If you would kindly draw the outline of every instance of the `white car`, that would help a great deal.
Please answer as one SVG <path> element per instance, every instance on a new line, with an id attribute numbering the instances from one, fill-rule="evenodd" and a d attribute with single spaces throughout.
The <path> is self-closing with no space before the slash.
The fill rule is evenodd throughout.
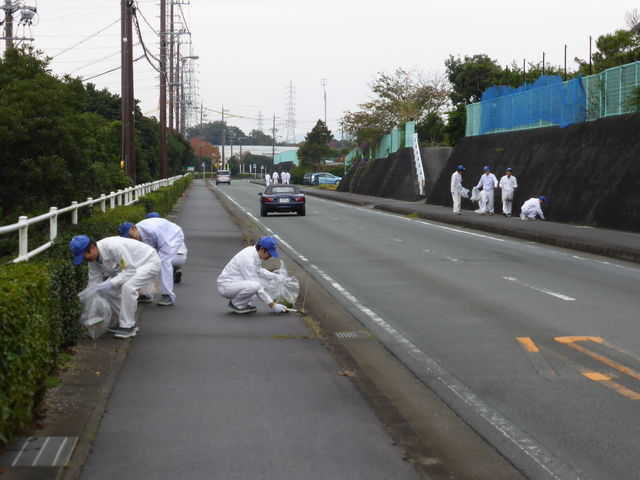
<path id="1" fill-rule="evenodd" d="M 230 185 L 231 180 L 230 171 L 228 170 L 219 170 L 217 171 L 216 180 L 216 185 L 220 184 L 221 183 L 226 183 Z"/>

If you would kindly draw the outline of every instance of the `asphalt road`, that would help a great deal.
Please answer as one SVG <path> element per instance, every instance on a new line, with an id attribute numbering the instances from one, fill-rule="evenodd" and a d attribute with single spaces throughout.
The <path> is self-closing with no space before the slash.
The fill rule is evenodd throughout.
<path id="1" fill-rule="evenodd" d="M 309 274 L 320 281 L 337 299 L 380 338 L 391 351 L 471 425 L 530 478 L 638 479 L 640 432 L 640 337 L 637 333 L 640 302 L 638 295 L 639 266 L 493 235 L 308 197 L 306 217 L 287 214 L 259 217 L 258 185 L 240 181 L 217 188 L 279 238 L 281 243 Z"/>

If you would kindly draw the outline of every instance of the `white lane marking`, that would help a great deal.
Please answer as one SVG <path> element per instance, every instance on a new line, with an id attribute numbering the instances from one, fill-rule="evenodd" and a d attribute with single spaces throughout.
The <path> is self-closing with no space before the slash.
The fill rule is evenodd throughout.
<path id="1" fill-rule="evenodd" d="M 55 466 L 56 466 L 59 458 L 63 449 L 69 438 L 70 437 L 65 437 L 59 448 L 57 453 L 53 461 L 52 465 Z"/>
<path id="2" fill-rule="evenodd" d="M 14 459 L 11 466 L 14 467 L 25 449 L 30 440 L 30 437 L 27 437 L 22 447 L 15 458 Z"/>
<path id="3" fill-rule="evenodd" d="M 448 260 L 455 263 L 465 263 L 461 259 L 438 253 L 429 249 L 423 249 L 422 251 L 426 253 L 432 253 L 435 255 Z"/>
<path id="4" fill-rule="evenodd" d="M 402 242 L 404 241 L 398 238 L 393 239 L 398 242 Z"/>
<path id="5" fill-rule="evenodd" d="M 308 259 L 298 252 L 287 242 L 281 238 L 282 237 L 276 234 L 275 234 L 273 235 L 278 241 L 278 242 L 284 245 L 304 262 L 308 262 Z"/>
<path id="6" fill-rule="evenodd" d="M 565 301 L 575 301 L 576 299 L 557 292 L 527 284 L 521 281 L 514 277 L 503 276 L 503 279 L 534 290 L 543 293 L 559 298 Z"/>
<path id="7" fill-rule="evenodd" d="M 330 216 L 331 220 L 335 221 L 339 221 L 339 218 L 337 217 Z"/>
<path id="8" fill-rule="evenodd" d="M 47 445 L 51 438 L 52 437 L 46 437 L 46 439 L 40 449 L 37 455 L 32 463 L 32 466 L 35 466 L 37 463 L 40 457 L 45 450 Z"/>
<path id="9" fill-rule="evenodd" d="M 477 412 L 480 416 L 544 470 L 553 478 L 557 480 L 567 478 L 566 474 L 558 475 L 554 470 L 552 456 L 505 417 L 482 400 L 465 385 L 459 381 L 434 359 L 430 357 L 374 312 L 360 302 L 340 284 L 314 264 L 309 265 L 336 290 L 342 294 L 354 307 L 358 309 L 389 335 L 415 359 L 425 366 L 430 374 L 434 376 L 449 390 Z"/>

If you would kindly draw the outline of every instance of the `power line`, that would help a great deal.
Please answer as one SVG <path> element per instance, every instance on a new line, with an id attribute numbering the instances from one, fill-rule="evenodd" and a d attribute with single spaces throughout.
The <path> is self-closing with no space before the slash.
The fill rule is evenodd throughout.
<path id="1" fill-rule="evenodd" d="M 144 21 L 147 25 L 158 37 L 160 36 L 160 32 L 156 31 L 153 27 L 148 21 L 140 9 L 139 4 L 139 0 L 136 1 L 136 6 L 137 12 L 139 12 L 142 17 Z"/>
<path id="2" fill-rule="evenodd" d="M 159 73 L 162 74 L 161 70 L 153 63 L 149 57 L 150 56 L 159 63 L 161 60 L 148 51 L 143 39 L 140 28 L 139 21 L 137 17 L 137 9 L 132 7 L 132 16 L 136 31 L 141 45 L 143 49 L 144 56 L 149 64 L 155 70 Z"/>
<path id="3" fill-rule="evenodd" d="M 121 69 L 121 66 L 118 66 L 106 71 L 99 74 L 94 75 L 90 77 L 85 77 L 81 78 L 82 82 L 87 81 L 92 79 L 112 72 Z M 142 55 L 133 60 L 133 62 L 135 62 L 145 57 L 146 56 Z"/>
<path id="4" fill-rule="evenodd" d="M 84 39 L 68 48 L 51 57 L 52 59 L 55 58 L 60 55 L 69 51 L 87 41 L 108 29 L 120 21 L 119 17 L 113 23 Z"/>
<path id="5" fill-rule="evenodd" d="M 86 64 L 79 67 L 69 72 L 68 73 L 68 74 L 72 74 L 87 67 L 88 67 L 114 56 L 122 54 L 120 53 L 122 52 L 118 51 L 117 52 L 110 54 L 99 59 Z M 134 47 L 140 45 L 140 43 L 136 43 L 135 42 Z"/>

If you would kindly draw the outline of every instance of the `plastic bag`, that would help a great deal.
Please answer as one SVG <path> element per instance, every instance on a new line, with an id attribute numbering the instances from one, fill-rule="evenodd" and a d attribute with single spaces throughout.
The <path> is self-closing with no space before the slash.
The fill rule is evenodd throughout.
<path id="1" fill-rule="evenodd" d="M 481 194 L 480 189 L 476 188 L 478 187 L 473 187 L 471 195 L 470 200 L 474 202 L 478 202 L 480 199 Z"/>
<path id="2" fill-rule="evenodd" d="M 294 307 L 297 298 L 299 293 L 299 282 L 297 278 L 288 275 L 283 261 L 281 260 L 281 267 L 273 272 L 282 276 L 285 280 L 272 280 L 268 281 L 264 288 L 267 293 L 271 296 L 276 303 L 282 304 L 290 308 Z"/>
<path id="3" fill-rule="evenodd" d="M 461 197 L 464 198 L 469 198 L 469 193 L 470 193 L 469 189 L 462 187 L 461 193 Z"/>
<path id="4" fill-rule="evenodd" d="M 97 284 L 89 284 L 83 291 L 78 294 L 83 310 L 80 319 L 80 323 L 84 326 L 89 336 L 95 340 L 105 333 L 110 324 L 112 313 L 110 303 L 97 291 Z"/>

